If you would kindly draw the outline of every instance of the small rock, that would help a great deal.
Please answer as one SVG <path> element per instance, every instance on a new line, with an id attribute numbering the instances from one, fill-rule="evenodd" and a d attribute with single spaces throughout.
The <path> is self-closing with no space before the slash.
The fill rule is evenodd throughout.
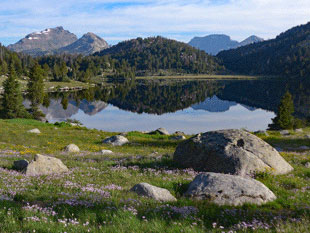
<path id="1" fill-rule="evenodd" d="M 103 150 L 101 151 L 102 155 L 109 155 L 114 153 L 110 150 Z"/>
<path id="2" fill-rule="evenodd" d="M 39 129 L 35 128 L 36 129 L 29 130 L 28 133 L 40 134 L 41 133 Z"/>
<path id="3" fill-rule="evenodd" d="M 63 164 L 61 160 L 53 157 L 45 156 L 38 154 L 37 154 L 32 162 L 29 163 L 27 167 L 24 171 L 25 172 L 27 176 L 38 176 L 43 175 L 58 174 L 66 172 L 68 172 L 68 168 Z"/>
<path id="4" fill-rule="evenodd" d="M 177 131 L 173 134 L 176 135 L 181 136 L 185 136 L 185 133 L 180 131 Z"/>
<path id="5" fill-rule="evenodd" d="M 158 134 L 156 133 L 163 135 L 169 135 L 169 132 L 164 128 L 158 128 L 158 129 L 149 133 L 150 134 Z"/>
<path id="6" fill-rule="evenodd" d="M 65 147 L 65 151 L 71 153 L 79 153 L 80 151 L 79 147 L 77 145 L 73 144 L 70 144 Z"/>
<path id="7" fill-rule="evenodd" d="M 170 139 L 173 140 L 185 140 L 186 138 L 186 137 L 182 135 L 179 135 L 175 136 L 171 136 Z"/>
<path id="8" fill-rule="evenodd" d="M 113 136 L 103 140 L 103 143 L 106 144 L 110 144 L 114 146 L 121 146 L 127 143 L 129 143 L 128 139 L 125 137 L 120 135 L 116 135 L 114 136 Z"/>
<path id="9" fill-rule="evenodd" d="M 253 133 L 257 134 L 261 134 L 265 136 L 269 136 L 268 132 L 266 131 L 260 130 Z"/>
<path id="10" fill-rule="evenodd" d="M 124 136 L 124 137 L 128 135 L 128 133 L 127 132 L 123 132 L 118 135 L 123 136 Z"/>
<path id="11" fill-rule="evenodd" d="M 158 201 L 168 202 L 173 201 L 177 201 L 177 199 L 166 189 L 161 188 L 151 185 L 147 183 L 139 183 L 141 184 L 137 184 L 130 190 L 136 193 L 140 196 L 143 196 L 151 198 Z"/>
<path id="12" fill-rule="evenodd" d="M 305 135 L 305 138 L 310 139 L 310 135 Z"/>
<path id="13" fill-rule="evenodd" d="M 71 126 L 80 126 L 76 123 L 70 123 Z"/>
<path id="14" fill-rule="evenodd" d="M 26 167 L 27 169 L 27 167 L 29 163 L 27 160 L 17 160 L 19 161 L 14 161 L 13 168 L 20 171 L 24 170 Z"/>
<path id="15" fill-rule="evenodd" d="M 299 149 L 302 150 L 309 150 L 310 148 L 310 147 L 306 146 L 300 146 Z"/>
<path id="16" fill-rule="evenodd" d="M 276 197 L 273 192 L 268 189 L 265 185 L 255 179 L 225 174 L 215 173 L 201 173 L 191 182 L 185 196 L 200 200 L 208 200 L 219 205 L 227 205 L 238 206 L 242 205 L 246 203 L 250 203 L 260 205 L 276 199 Z"/>
<path id="17" fill-rule="evenodd" d="M 301 128 L 299 129 L 295 129 L 295 132 L 300 133 L 304 132 L 303 131 L 303 129 Z"/>
<path id="18" fill-rule="evenodd" d="M 282 136 L 286 136 L 290 135 L 290 132 L 287 130 L 281 130 L 280 133 Z"/>
<path id="19" fill-rule="evenodd" d="M 306 168 L 310 168 L 310 162 L 307 162 L 305 165 Z"/>

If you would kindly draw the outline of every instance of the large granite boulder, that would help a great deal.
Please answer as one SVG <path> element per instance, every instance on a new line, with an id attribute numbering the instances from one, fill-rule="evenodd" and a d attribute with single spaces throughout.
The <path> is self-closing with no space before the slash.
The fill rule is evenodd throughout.
<path id="1" fill-rule="evenodd" d="M 37 154 L 32 162 L 30 162 L 26 168 L 24 170 L 27 176 L 37 176 L 44 175 L 57 174 L 61 173 L 68 172 L 68 168 L 63 164 L 61 160 L 53 157 L 45 156 L 38 154 Z"/>
<path id="2" fill-rule="evenodd" d="M 151 185 L 147 183 L 139 183 L 141 184 L 137 184 L 131 188 L 131 192 L 132 191 L 138 194 L 139 196 L 143 196 L 151 198 L 158 201 L 167 202 L 176 201 L 177 199 L 166 189 L 161 188 Z"/>
<path id="3" fill-rule="evenodd" d="M 129 140 L 125 137 L 121 135 L 116 135 L 111 137 L 110 137 L 104 140 L 103 141 L 104 144 L 110 144 L 114 146 L 121 146 L 127 143 L 129 143 Z"/>
<path id="4" fill-rule="evenodd" d="M 260 205 L 276 199 L 276 197 L 273 192 L 268 189 L 265 185 L 255 179 L 225 174 L 213 173 L 201 173 L 191 182 L 185 196 L 195 199 L 200 200 L 208 200 L 219 205 L 227 205 L 238 206 L 247 203 L 255 204 Z"/>
<path id="5" fill-rule="evenodd" d="M 179 166 L 192 168 L 198 171 L 202 171 L 211 172 L 231 174 L 243 176 L 247 176 L 257 172 L 268 171 L 274 174 L 284 174 L 293 170 L 292 166 L 286 162 L 278 152 L 278 151 L 264 141 L 252 134 L 242 130 L 221 130 L 219 131 L 213 131 L 197 135 L 180 143 L 176 149 L 174 156 L 174 160 Z"/>

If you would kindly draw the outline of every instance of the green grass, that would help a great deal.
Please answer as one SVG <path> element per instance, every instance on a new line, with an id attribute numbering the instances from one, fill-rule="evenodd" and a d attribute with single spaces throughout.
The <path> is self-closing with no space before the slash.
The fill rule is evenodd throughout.
<path id="1" fill-rule="evenodd" d="M 48 88 L 54 87 L 56 92 L 57 88 L 70 87 L 68 88 L 77 87 L 81 87 L 84 89 L 88 88 L 92 85 L 90 84 L 73 80 L 69 81 L 71 82 L 54 82 L 48 81 L 44 82 L 46 90 L 50 89 Z M 19 80 L 21 86 L 21 90 L 24 91 L 27 89 L 27 81 L 23 80 Z M 4 76 L 0 76 L 0 87 L 2 87 L 3 83 L 6 78 Z"/>
<path id="2" fill-rule="evenodd" d="M 310 169 L 305 168 L 304 164 L 310 160 L 310 152 L 298 151 L 299 145 L 308 145 L 310 140 L 303 137 L 310 129 L 305 129 L 304 133 L 299 134 L 295 133 L 288 137 L 282 137 L 276 132 L 270 132 L 268 137 L 259 135 L 265 140 L 274 145 L 285 146 L 290 149 L 282 155 L 295 169 L 291 174 L 275 176 L 267 173 L 257 174 L 257 178 L 271 189 L 278 196 L 277 200 L 262 206 L 248 205 L 241 207 L 218 206 L 205 201 L 194 201 L 183 198 L 183 194 L 195 175 L 192 171 L 178 169 L 172 161 L 172 156 L 177 144 L 167 136 L 157 135 L 147 135 L 137 132 L 130 132 L 127 136 L 131 143 L 121 147 L 113 147 L 104 145 L 100 142 L 106 137 L 117 134 L 63 124 L 59 126 L 28 120 L 16 119 L 14 120 L 0 120 L 0 232 L 50 232 L 222 232 L 237 229 L 237 224 L 243 222 L 248 223 L 248 229 L 242 228 L 236 231 L 245 232 L 306 232 L 310 227 L 309 219 L 310 215 Z M 51 155 L 61 159 L 70 170 L 69 174 L 35 177 L 26 177 L 12 170 L 12 164 L 16 160 L 25 158 L 31 160 L 36 153 Z M 138 196 L 128 191 L 131 187 L 140 182 L 145 182 L 168 189 L 174 195 L 179 199 L 176 203 L 159 203 L 149 199 Z M 63 152 L 63 148 L 70 143 L 78 145 L 82 151 L 78 154 L 68 154 Z M 98 152 L 103 149 L 110 149 L 116 153 L 109 156 L 103 156 Z M 249 224 L 256 220 L 261 224 L 268 224 L 267 228 L 255 226 L 253 230 Z M 38 135 L 27 133 L 32 128 L 39 128 L 42 133 Z M 188 207 L 192 208 L 187 215 L 181 211 Z M 211 226 L 216 223 L 216 227 Z"/>

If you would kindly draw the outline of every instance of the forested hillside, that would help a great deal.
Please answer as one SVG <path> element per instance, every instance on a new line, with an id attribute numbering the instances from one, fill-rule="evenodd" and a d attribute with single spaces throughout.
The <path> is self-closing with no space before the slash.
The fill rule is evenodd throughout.
<path id="1" fill-rule="evenodd" d="M 249 74 L 277 75 L 294 76 L 300 76 L 302 77 L 310 75 L 310 23 L 295 27 L 281 34 L 274 39 L 226 51 L 220 52 L 217 57 L 221 59 L 226 68 L 236 73 Z"/>
<path id="2" fill-rule="evenodd" d="M 152 37 L 144 39 L 140 38 L 122 42 L 96 54 L 100 56 L 108 55 L 112 58 L 129 64 L 129 66 L 135 69 L 138 75 L 147 71 L 151 72 L 168 71 L 166 70 L 182 73 L 192 73 L 196 74 L 203 73 L 207 74 L 216 72 L 223 69 L 223 68 L 219 66 L 215 58 L 207 54 L 203 51 L 194 48 L 184 43 L 168 39 L 159 36 L 157 37 Z"/>

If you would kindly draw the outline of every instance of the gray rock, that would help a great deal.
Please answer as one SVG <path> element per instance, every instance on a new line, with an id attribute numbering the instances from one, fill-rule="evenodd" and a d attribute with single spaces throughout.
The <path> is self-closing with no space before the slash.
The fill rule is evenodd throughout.
<path id="1" fill-rule="evenodd" d="M 295 132 L 299 133 L 303 133 L 303 129 L 301 128 L 299 129 L 295 129 Z"/>
<path id="2" fill-rule="evenodd" d="M 158 134 L 156 133 L 163 135 L 169 135 L 169 132 L 164 128 L 158 128 L 158 129 L 149 133 L 150 134 Z"/>
<path id="3" fill-rule="evenodd" d="M 70 144 L 65 147 L 65 151 L 71 153 L 79 153 L 80 151 L 79 147 L 77 145 L 73 144 Z"/>
<path id="4" fill-rule="evenodd" d="M 175 136 L 171 136 L 170 139 L 173 140 L 184 140 L 187 138 L 185 136 L 179 135 L 181 136 L 177 135 Z"/>
<path id="5" fill-rule="evenodd" d="M 258 181 L 254 179 L 250 178 L 246 178 L 239 176 L 235 176 L 226 174 L 212 173 L 201 173 L 191 182 L 185 196 L 195 199 L 202 200 L 208 200 L 219 205 L 227 205 L 238 206 L 242 205 L 246 203 L 250 203 L 260 205 L 276 199 L 276 197 L 273 192 L 268 189 L 265 185 Z"/>
<path id="6" fill-rule="evenodd" d="M 116 135 L 114 136 L 113 136 L 103 140 L 103 143 L 106 144 L 110 144 L 114 146 L 121 146 L 127 143 L 129 143 L 128 139 L 125 137 L 120 135 Z"/>
<path id="7" fill-rule="evenodd" d="M 287 130 L 281 130 L 280 133 L 282 136 L 286 136 L 290 135 L 290 132 Z"/>
<path id="8" fill-rule="evenodd" d="M 29 130 L 28 133 L 40 134 L 41 133 L 39 129 L 35 128 L 36 129 Z"/>
<path id="9" fill-rule="evenodd" d="M 25 170 L 26 175 L 29 176 L 38 176 L 43 175 L 58 174 L 66 172 L 68 172 L 68 168 L 63 164 L 61 160 L 53 157 L 45 156 L 38 154 L 37 154 L 32 162 L 31 161 Z"/>
<path id="10" fill-rule="evenodd" d="M 310 162 L 307 162 L 305 165 L 306 168 L 310 168 Z"/>
<path id="11" fill-rule="evenodd" d="M 253 133 L 257 134 L 261 134 L 265 136 L 269 136 L 268 132 L 266 131 L 260 130 Z"/>
<path id="12" fill-rule="evenodd" d="M 257 172 L 269 171 L 275 174 L 285 174 L 293 170 L 292 166 L 286 162 L 274 148 L 258 137 L 242 130 L 219 130 L 197 135 L 187 140 L 180 142 L 175 151 L 173 160 L 179 165 L 183 167 L 192 168 L 199 171 L 222 173 L 244 176 L 250 175 Z"/>
<path id="13" fill-rule="evenodd" d="M 102 155 L 109 155 L 114 153 L 110 150 L 103 150 L 101 151 Z"/>
<path id="14" fill-rule="evenodd" d="M 19 161 L 14 161 L 13 168 L 17 170 L 21 171 L 27 168 L 27 167 L 29 163 L 27 160 L 17 160 Z"/>
<path id="15" fill-rule="evenodd" d="M 310 135 L 305 135 L 305 138 L 310 139 Z"/>
<path id="16" fill-rule="evenodd" d="M 181 136 L 185 136 L 185 133 L 180 131 L 177 131 L 173 134 L 176 135 Z"/>
<path id="17" fill-rule="evenodd" d="M 143 196 L 151 198 L 155 200 L 165 202 L 176 201 L 177 199 L 166 189 L 161 188 L 151 185 L 147 183 L 139 183 L 141 184 L 137 184 L 130 190 L 136 193 L 140 196 Z"/>

